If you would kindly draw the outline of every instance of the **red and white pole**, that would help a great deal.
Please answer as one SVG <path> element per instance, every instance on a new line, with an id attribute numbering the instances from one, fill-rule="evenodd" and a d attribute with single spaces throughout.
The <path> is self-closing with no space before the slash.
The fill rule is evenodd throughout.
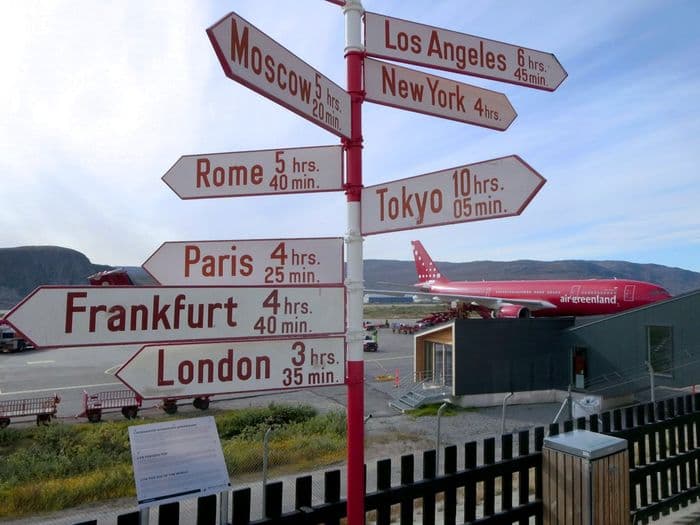
<path id="1" fill-rule="evenodd" d="M 347 273 L 345 282 L 347 290 L 347 378 L 347 511 L 348 525 L 363 525 L 365 521 L 364 498 L 365 494 L 364 481 L 364 366 L 362 322 L 363 318 L 363 252 L 361 230 L 362 147 L 362 128 L 361 124 L 363 93 L 362 79 L 364 50 L 362 39 L 361 21 L 364 12 L 360 0 L 347 0 L 343 8 L 345 17 L 346 39 L 345 53 L 347 69 L 347 90 L 351 97 L 351 138 L 345 141 L 347 178 L 346 183 L 348 229 L 346 235 L 347 257 Z"/>

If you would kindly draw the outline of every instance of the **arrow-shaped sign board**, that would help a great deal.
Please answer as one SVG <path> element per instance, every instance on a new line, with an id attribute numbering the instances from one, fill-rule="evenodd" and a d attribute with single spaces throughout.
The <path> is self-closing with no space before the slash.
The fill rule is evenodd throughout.
<path id="1" fill-rule="evenodd" d="M 238 286 L 343 284 L 343 238 L 332 238 L 283 239 L 214 241 L 166 242 L 143 264 L 143 268 L 162 285 L 217 285 Z"/>
<path id="2" fill-rule="evenodd" d="M 502 131 L 508 128 L 516 116 L 516 112 L 504 94 L 462 83 L 384 62 L 369 59 L 365 59 L 364 63 L 366 100 L 372 102 L 485 127 Z"/>
<path id="3" fill-rule="evenodd" d="M 553 92 L 568 75 L 553 54 L 404 20 L 373 13 L 365 12 L 365 43 L 367 55 L 490 79 Z"/>
<path id="4" fill-rule="evenodd" d="M 233 80 L 284 106 L 310 121 L 341 137 L 350 138 L 350 97 L 347 92 L 241 17 L 232 12 L 208 29 L 207 33 L 226 75 Z"/>
<path id="5" fill-rule="evenodd" d="M 362 189 L 362 235 L 366 235 L 519 215 L 544 184 L 546 180 L 517 155 L 499 158 L 408 178 L 368 187 Z"/>
<path id="6" fill-rule="evenodd" d="M 345 345 L 343 337 L 328 337 L 259 341 L 217 342 L 184 344 L 149 345 L 143 347 L 135 354 L 116 372 L 116 376 L 125 384 L 145 399 L 154 399 L 226 394 L 271 390 L 340 385 L 344 384 L 345 370 Z"/>
<path id="7" fill-rule="evenodd" d="M 339 334 L 345 331 L 344 286 L 306 287 L 150 287 L 142 286 L 82 287 L 47 287 L 39 287 L 11 310 L 4 318 L 38 347 L 84 346 L 217 340 L 226 339 Z"/>
<path id="8" fill-rule="evenodd" d="M 161 178 L 181 199 L 209 198 L 333 191 L 343 190 L 342 146 L 309 147 L 192 155 L 182 156 Z"/>

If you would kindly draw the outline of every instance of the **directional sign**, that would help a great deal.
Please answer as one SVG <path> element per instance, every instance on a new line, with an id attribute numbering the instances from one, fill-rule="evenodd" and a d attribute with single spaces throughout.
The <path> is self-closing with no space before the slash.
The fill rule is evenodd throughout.
<path id="1" fill-rule="evenodd" d="M 166 242 L 143 264 L 143 268 L 162 285 L 260 285 L 343 284 L 343 238 L 333 238 L 246 240 L 174 242 Z"/>
<path id="2" fill-rule="evenodd" d="M 230 78 L 246 86 L 337 135 L 346 138 L 350 138 L 350 97 L 347 92 L 241 17 L 232 12 L 208 29 L 207 33 L 226 75 Z"/>
<path id="3" fill-rule="evenodd" d="M 373 13 L 365 12 L 365 43 L 367 55 L 501 81 L 553 92 L 568 75 L 553 54 L 492 40 Z"/>
<path id="4" fill-rule="evenodd" d="M 230 197 L 270 194 L 304 193 L 343 190 L 343 178 L 342 146 L 320 146 L 313 147 L 192 155 L 182 156 L 165 174 L 161 179 L 182 199 Z"/>
<path id="5" fill-rule="evenodd" d="M 117 344 L 219 340 L 224 339 L 336 334 L 343 334 L 345 329 L 344 290 L 343 286 L 258 288 L 254 287 L 145 287 L 139 286 L 87 287 L 49 287 L 39 287 L 6 315 L 6 320 L 39 347 L 87 346 Z"/>
<path id="6" fill-rule="evenodd" d="M 362 235 L 489 219 L 519 215 L 544 184 L 546 180 L 518 156 L 512 155 L 495 159 L 363 188 L 362 193 Z"/>
<path id="7" fill-rule="evenodd" d="M 343 337 L 318 338 L 236 342 L 219 342 L 184 344 L 150 345 L 142 348 L 117 371 L 116 376 L 130 388 L 146 399 L 159 399 L 165 397 L 185 397 L 335 385 L 343 384 L 345 375 L 345 345 Z"/>
<path id="8" fill-rule="evenodd" d="M 372 59 L 365 59 L 364 63 L 366 100 L 372 102 L 494 129 L 502 131 L 508 128 L 516 116 L 515 111 L 504 94 L 492 91 Z"/>

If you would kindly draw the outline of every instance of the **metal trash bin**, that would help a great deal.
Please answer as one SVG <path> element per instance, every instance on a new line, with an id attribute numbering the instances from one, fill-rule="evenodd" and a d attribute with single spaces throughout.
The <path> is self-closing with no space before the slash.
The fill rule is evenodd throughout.
<path id="1" fill-rule="evenodd" d="M 629 499 L 629 466 L 626 440 L 584 430 L 575 430 L 558 435 L 545 438 L 542 453 L 542 471 L 544 525 L 564 524 L 599 525 L 630 524 Z"/>

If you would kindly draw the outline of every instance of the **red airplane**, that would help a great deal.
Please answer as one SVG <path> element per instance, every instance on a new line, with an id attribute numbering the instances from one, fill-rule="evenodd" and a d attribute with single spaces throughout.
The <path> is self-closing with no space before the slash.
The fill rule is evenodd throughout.
<path id="1" fill-rule="evenodd" d="M 450 281 L 440 272 L 420 241 L 412 241 L 414 258 L 419 282 L 414 285 L 424 291 L 420 295 L 462 301 L 483 316 L 507 318 L 600 315 L 617 313 L 670 298 L 669 292 L 658 285 L 640 281 L 621 279 L 551 280 L 493 281 Z"/>

